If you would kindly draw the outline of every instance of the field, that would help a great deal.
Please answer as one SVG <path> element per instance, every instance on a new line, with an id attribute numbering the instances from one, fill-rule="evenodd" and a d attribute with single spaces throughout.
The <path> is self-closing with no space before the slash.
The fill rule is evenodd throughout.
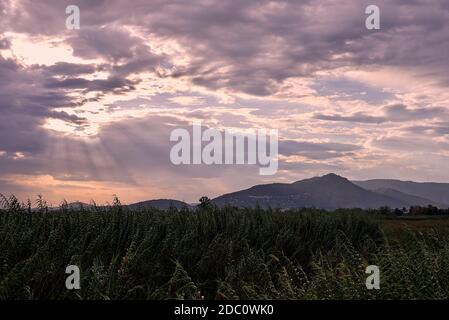
<path id="1" fill-rule="evenodd" d="M 386 219 L 382 220 L 382 229 L 389 231 L 399 231 L 409 229 L 419 231 L 430 231 L 434 229 L 444 229 L 449 228 L 449 216 L 436 216 L 432 217 L 426 216 L 419 216 L 417 217 L 402 217 Z"/>
<path id="2" fill-rule="evenodd" d="M 449 220 L 445 217 L 420 219 L 390 218 L 359 210 L 341 210 L 330 212 L 308 209 L 286 212 L 271 210 L 204 207 L 196 211 L 170 209 L 166 211 L 155 210 L 130 211 L 116 200 L 115 205 L 74 210 L 63 204 L 59 210 L 48 210 L 44 205 L 38 210 L 32 210 L 13 202 L 0 212 L 0 299 L 448 299 L 449 293 Z M 81 271 L 81 290 L 67 290 L 65 268 L 69 265 L 78 265 Z M 377 265 L 381 269 L 380 290 L 367 290 L 365 268 L 369 265 Z"/>

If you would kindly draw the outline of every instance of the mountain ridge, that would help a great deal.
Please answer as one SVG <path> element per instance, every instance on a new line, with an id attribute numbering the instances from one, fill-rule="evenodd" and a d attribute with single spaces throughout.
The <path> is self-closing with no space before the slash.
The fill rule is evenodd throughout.
<path id="1" fill-rule="evenodd" d="M 274 183 L 258 185 L 242 190 L 222 195 L 213 199 L 213 202 L 219 206 L 227 204 L 239 207 L 253 207 L 257 205 L 264 207 L 269 207 L 285 209 L 311 207 L 326 209 L 351 208 L 361 208 L 366 209 L 387 206 L 394 208 L 399 208 L 420 205 L 420 206 L 431 205 L 442 207 L 446 206 L 445 202 L 426 198 L 416 194 L 411 195 L 402 191 L 391 188 L 376 188 L 380 190 L 364 188 L 359 184 L 353 182 L 344 177 L 332 173 L 322 176 L 309 178 L 290 183 Z M 449 198 L 449 183 L 448 185 L 448 200 Z"/>
<path id="2" fill-rule="evenodd" d="M 179 209 L 183 208 L 184 207 L 190 208 L 191 206 L 185 202 L 179 200 L 171 199 L 153 199 L 151 200 L 147 200 L 134 203 L 127 205 L 130 209 L 141 209 L 154 208 L 166 210 L 172 207 Z"/>
<path id="3" fill-rule="evenodd" d="M 355 184 L 368 190 L 383 189 L 393 189 L 406 194 L 413 196 L 424 198 L 445 206 L 449 206 L 449 183 L 423 182 L 406 181 L 390 179 L 370 179 L 372 180 L 358 181 L 351 181 Z"/>
<path id="4" fill-rule="evenodd" d="M 340 208 L 378 208 L 386 206 L 393 208 L 399 208 L 415 206 L 426 206 L 430 205 L 442 208 L 449 208 L 449 183 L 421 182 L 406 181 L 390 179 L 376 179 L 361 181 L 352 181 L 333 172 L 325 175 L 313 177 L 288 183 L 271 183 L 255 185 L 248 188 L 224 194 L 212 199 L 212 202 L 219 206 L 223 206 L 227 204 L 238 207 L 252 207 L 259 206 L 263 208 L 271 207 L 284 209 L 303 208 L 311 207 L 332 210 Z M 184 207 L 191 208 L 196 206 L 174 199 L 152 199 L 124 205 L 131 209 L 138 209 L 155 208 L 165 210 L 171 207 L 179 209 Z M 69 204 L 70 207 L 91 206 L 77 201 Z"/>

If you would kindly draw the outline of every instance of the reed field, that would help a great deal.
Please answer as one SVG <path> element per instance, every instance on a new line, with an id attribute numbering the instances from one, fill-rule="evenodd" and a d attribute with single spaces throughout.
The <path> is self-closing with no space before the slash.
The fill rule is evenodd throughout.
<path id="1" fill-rule="evenodd" d="M 340 210 L 329 212 L 312 209 L 285 211 L 205 206 L 195 210 L 174 208 L 164 211 L 154 209 L 130 210 L 116 199 L 111 206 L 93 206 L 75 209 L 63 203 L 58 209 L 49 209 L 40 198 L 37 209 L 19 203 L 14 197 L 3 198 L 0 213 L 0 299 L 260 299 L 447 299 L 449 295 L 449 230 L 447 224 L 435 223 L 435 227 L 427 227 L 423 230 L 408 226 L 401 221 L 386 220 L 375 213 L 359 210 Z M 65 269 L 68 265 L 78 265 L 81 271 L 81 290 L 67 290 Z M 365 268 L 369 265 L 378 265 L 380 270 L 380 290 L 368 290 L 365 285 L 366 275 Z"/>

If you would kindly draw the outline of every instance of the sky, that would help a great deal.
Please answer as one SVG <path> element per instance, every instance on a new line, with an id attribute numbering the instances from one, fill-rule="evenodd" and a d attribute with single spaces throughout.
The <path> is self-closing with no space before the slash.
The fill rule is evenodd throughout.
<path id="1" fill-rule="evenodd" d="M 213 197 L 261 183 L 294 181 L 331 172 L 356 180 L 383 178 L 420 181 L 449 182 L 449 0 L 344 1 L 340 0 L 267 1 L 263 0 L 214 1 L 210 0 L 95 0 L 0 0 L 0 193 L 34 199 L 39 193 L 53 205 L 63 200 L 105 203 L 115 194 L 125 203 L 158 198 L 173 198 L 195 203 L 202 195 Z M 170 160 L 170 133 L 177 128 L 189 128 L 194 121 L 201 121 L 205 127 L 221 130 L 275 129 L 279 131 L 279 169 L 274 176 L 261 176 L 256 165 L 174 165 Z M 371 3 L 380 7 L 380 30 L 367 30 L 365 9 Z M 80 10 L 80 29 L 66 29 L 67 5 L 77 5 Z"/>

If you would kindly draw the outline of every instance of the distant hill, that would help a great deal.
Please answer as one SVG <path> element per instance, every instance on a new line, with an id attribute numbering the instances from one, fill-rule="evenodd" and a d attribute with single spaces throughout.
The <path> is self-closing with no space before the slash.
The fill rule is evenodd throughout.
<path id="1" fill-rule="evenodd" d="M 353 183 L 368 190 L 389 189 L 393 189 L 409 195 L 423 198 L 442 205 L 442 206 L 449 207 L 449 183 L 440 183 L 426 182 L 422 183 L 418 182 L 394 180 L 388 179 L 374 179 L 376 180 L 358 181 L 353 181 Z"/>
<path id="2" fill-rule="evenodd" d="M 89 204 L 85 203 L 77 201 L 76 202 L 72 202 L 67 204 L 68 207 L 72 209 L 91 208 L 90 207 L 92 206 Z"/>
<path id="3" fill-rule="evenodd" d="M 149 200 L 122 206 L 127 207 L 136 210 L 150 208 L 154 208 L 163 210 L 167 210 L 171 207 L 176 207 L 174 208 L 180 209 L 184 207 L 192 208 L 194 207 L 182 201 L 171 199 L 157 199 L 153 200 Z M 67 207 L 71 209 L 78 210 L 83 208 L 86 209 L 92 209 L 93 205 L 77 201 L 75 202 L 67 203 Z M 60 206 L 55 207 L 50 207 L 49 210 L 59 210 Z M 99 205 L 100 208 L 104 205 Z"/>
<path id="4" fill-rule="evenodd" d="M 144 201 L 128 205 L 129 209 L 139 209 L 154 208 L 164 210 L 171 208 L 169 207 L 174 207 L 178 209 L 180 209 L 184 207 L 189 207 L 191 206 L 186 203 L 178 200 L 170 199 L 159 199 L 155 200 L 152 200 Z"/>
<path id="5" fill-rule="evenodd" d="M 446 205 L 441 203 L 435 202 L 431 200 L 424 198 L 404 193 L 393 189 L 387 188 L 380 188 L 382 189 L 378 189 L 374 190 L 374 192 L 388 196 L 402 201 L 409 204 L 409 206 L 426 206 L 430 205 L 443 208 L 444 207 L 446 207 Z"/>
<path id="6" fill-rule="evenodd" d="M 325 176 L 302 180 L 289 184 L 279 183 L 260 185 L 255 186 L 248 189 L 223 195 L 213 199 L 214 203 L 220 206 L 227 204 L 239 207 L 253 207 L 257 205 L 263 207 L 282 208 L 280 209 L 311 207 L 327 209 L 348 208 L 378 208 L 382 206 L 388 206 L 395 208 L 408 207 L 410 204 L 404 199 L 400 199 L 365 189 L 351 182 L 345 178 L 332 173 Z"/>
<path id="7" fill-rule="evenodd" d="M 291 183 L 276 183 L 257 185 L 247 189 L 222 195 L 212 200 L 219 207 L 227 204 L 238 207 L 254 207 L 258 205 L 263 208 L 271 207 L 283 209 L 312 207 L 330 210 L 341 208 L 360 208 L 364 209 L 388 206 L 392 208 L 400 208 L 414 206 L 426 206 L 431 205 L 443 208 L 449 207 L 449 183 L 420 183 L 408 181 L 381 179 L 362 181 L 351 181 L 338 175 L 332 173 L 319 177 L 315 177 Z M 196 205 L 190 205 L 182 201 L 171 199 L 159 199 L 139 202 L 127 206 L 131 209 L 155 208 L 163 210 L 173 207 L 180 209 L 184 207 L 195 209 Z M 68 205 L 73 208 L 83 207 L 88 208 L 89 204 L 75 202 Z"/>

